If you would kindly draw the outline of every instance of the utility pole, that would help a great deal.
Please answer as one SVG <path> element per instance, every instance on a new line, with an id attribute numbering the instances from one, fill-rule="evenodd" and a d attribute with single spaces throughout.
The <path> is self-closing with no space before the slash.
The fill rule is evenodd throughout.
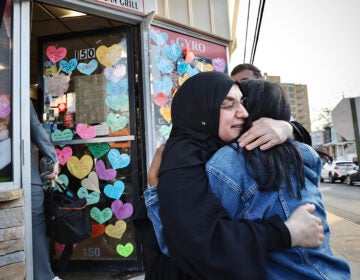
<path id="1" fill-rule="evenodd" d="M 356 105 L 355 100 L 354 98 L 350 98 L 350 104 L 352 116 L 354 132 L 355 141 L 357 154 L 357 165 L 359 165 L 360 155 L 360 146 L 359 131 L 359 127 L 357 115 Z"/>

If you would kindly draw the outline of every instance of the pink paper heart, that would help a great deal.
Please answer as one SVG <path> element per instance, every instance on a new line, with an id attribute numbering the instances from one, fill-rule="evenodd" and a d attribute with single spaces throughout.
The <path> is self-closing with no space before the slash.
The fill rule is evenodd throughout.
<path id="1" fill-rule="evenodd" d="M 118 220 L 122 220 L 127 218 L 130 217 L 133 213 L 133 207 L 131 203 L 125 203 L 125 204 L 120 200 L 114 200 L 111 205 L 111 207 L 112 211 Z"/>
<path id="2" fill-rule="evenodd" d="M 63 252 L 65 248 L 65 244 L 62 244 L 58 242 L 55 242 L 55 250 L 60 253 L 61 253 Z M 77 244 L 73 244 L 73 251 L 77 246 Z"/>
<path id="3" fill-rule="evenodd" d="M 67 53 L 67 49 L 63 47 L 58 48 L 58 49 L 54 46 L 50 45 L 52 46 L 48 46 L 46 50 L 46 54 L 50 61 L 54 63 L 55 63 L 61 60 L 65 57 Z"/>
<path id="4" fill-rule="evenodd" d="M 115 178 L 117 174 L 117 171 L 114 169 L 106 169 L 104 162 L 101 160 L 96 161 L 95 170 L 97 174 L 99 179 L 104 180 L 111 180 Z"/>
<path id="5" fill-rule="evenodd" d="M 153 100 L 154 104 L 158 105 L 158 106 L 162 107 L 167 103 L 168 99 L 168 95 L 164 94 L 166 93 L 160 92 L 159 93 L 153 94 Z"/>
<path id="6" fill-rule="evenodd" d="M 76 125 L 76 131 L 79 136 L 83 139 L 91 139 L 96 137 L 96 131 L 95 126 L 87 126 L 86 124 L 80 123 Z"/>
<path id="7" fill-rule="evenodd" d="M 72 155 L 72 148 L 68 146 L 67 146 L 62 149 L 62 150 L 57 148 L 55 149 L 56 151 L 57 156 L 61 165 L 65 165 Z"/>

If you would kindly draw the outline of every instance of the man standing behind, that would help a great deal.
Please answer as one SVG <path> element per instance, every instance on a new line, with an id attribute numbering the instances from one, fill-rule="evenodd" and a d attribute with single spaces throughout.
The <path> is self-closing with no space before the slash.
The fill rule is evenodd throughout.
<path id="1" fill-rule="evenodd" d="M 235 67 L 234 68 L 231 73 L 231 77 L 235 80 L 239 82 L 250 79 L 263 79 L 263 77 L 260 70 L 255 66 L 251 64 L 247 63 L 243 63 L 245 64 L 240 64 Z"/>

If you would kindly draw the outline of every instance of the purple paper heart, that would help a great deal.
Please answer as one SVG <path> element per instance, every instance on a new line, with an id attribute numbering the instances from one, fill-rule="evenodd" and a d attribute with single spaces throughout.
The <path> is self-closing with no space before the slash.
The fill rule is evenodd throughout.
<path id="1" fill-rule="evenodd" d="M 131 216 L 133 213 L 133 207 L 131 203 L 127 203 L 123 204 L 124 203 L 120 200 L 114 200 L 112 204 L 111 203 L 111 208 L 114 214 L 118 220 L 122 220 L 127 218 Z"/>
<path id="2" fill-rule="evenodd" d="M 106 169 L 104 162 L 101 160 L 96 161 L 95 170 L 99 179 L 106 180 L 112 180 L 116 177 L 117 173 L 118 172 L 114 169 Z"/>

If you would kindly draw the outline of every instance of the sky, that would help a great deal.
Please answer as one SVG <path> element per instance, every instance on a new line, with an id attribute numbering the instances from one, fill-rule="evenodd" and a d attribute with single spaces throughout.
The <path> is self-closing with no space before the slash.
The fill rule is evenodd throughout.
<path id="1" fill-rule="evenodd" d="M 262 72 L 272 76 L 280 76 L 283 83 L 306 84 L 308 89 L 309 105 L 313 131 L 322 128 L 322 122 L 318 120 L 321 113 L 327 109 L 332 110 L 343 98 L 360 96 L 360 0 L 267 0 L 265 6 L 257 48 L 254 63 Z M 230 60 L 230 71 L 236 64 L 244 62 L 244 49 L 245 43 L 247 10 L 248 2 L 243 0 L 240 4 L 237 32 L 237 42 L 238 48 Z M 250 58 L 259 0 L 251 0 L 245 62 L 250 62 Z"/>

